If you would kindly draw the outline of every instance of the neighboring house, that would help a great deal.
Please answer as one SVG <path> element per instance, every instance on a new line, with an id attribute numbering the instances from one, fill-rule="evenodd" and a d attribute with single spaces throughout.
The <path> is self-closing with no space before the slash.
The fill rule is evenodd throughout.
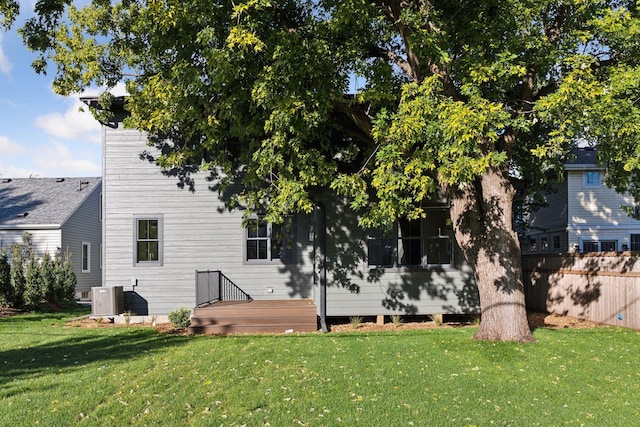
<path id="1" fill-rule="evenodd" d="M 122 287 L 134 297 L 128 301 L 128 309 L 137 314 L 166 314 L 181 307 L 193 308 L 199 303 L 196 288 L 197 271 L 216 270 L 254 300 L 309 300 L 316 304 L 318 316 L 359 316 L 401 314 L 475 313 L 480 309 L 472 270 L 465 265 L 453 239 L 447 210 L 444 205 L 434 204 L 423 221 L 402 221 L 387 234 L 361 232 L 357 226 L 357 218 L 344 202 L 335 202 L 327 197 L 318 206 L 315 214 L 291 216 L 281 225 L 271 224 L 256 216 L 243 228 L 241 210 L 227 210 L 219 193 L 212 191 L 204 173 L 194 174 L 195 191 L 179 188 L 177 178 L 166 176 L 159 167 L 141 158 L 142 151 L 151 151 L 144 133 L 122 128 L 123 113 L 120 109 L 117 119 L 103 126 L 103 286 Z M 95 99 L 83 99 L 87 104 L 95 103 Z"/>
<path id="2" fill-rule="evenodd" d="M 70 254 L 77 279 L 76 293 L 78 298 L 88 298 L 91 287 L 101 286 L 100 256 L 101 238 L 100 198 L 102 185 L 99 177 L 81 178 L 0 178 L 0 244 L 8 250 L 13 243 L 22 244 L 25 231 L 31 234 L 33 248 L 39 259 L 47 251 L 53 256 L 57 250 Z"/>
<path id="3" fill-rule="evenodd" d="M 602 184 L 606 170 L 597 166 L 595 160 L 596 150 L 592 148 L 579 148 L 574 151 L 574 156 L 565 166 L 565 178 L 547 198 L 548 205 L 531 214 L 528 220 L 528 228 L 522 240 L 522 254 L 572 252 L 595 252 L 640 251 L 640 222 L 633 198 L 628 195 L 618 193 Z"/>

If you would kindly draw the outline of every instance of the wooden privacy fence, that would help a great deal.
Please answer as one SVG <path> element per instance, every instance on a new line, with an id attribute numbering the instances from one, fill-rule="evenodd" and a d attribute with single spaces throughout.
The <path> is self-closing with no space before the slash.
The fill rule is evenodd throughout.
<path id="1" fill-rule="evenodd" d="M 534 310 L 545 311 L 611 325 L 627 327 L 640 330 L 640 253 L 633 252 L 603 253 L 544 255 L 523 255 L 523 274 L 527 307 Z"/>

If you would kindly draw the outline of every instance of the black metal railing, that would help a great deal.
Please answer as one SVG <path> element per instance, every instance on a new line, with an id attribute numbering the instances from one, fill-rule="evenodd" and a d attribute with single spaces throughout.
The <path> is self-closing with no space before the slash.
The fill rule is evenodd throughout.
<path id="1" fill-rule="evenodd" d="M 196 307 L 220 301 L 252 301 L 251 297 L 234 283 L 219 270 L 208 270 L 204 271 L 196 271 Z"/>

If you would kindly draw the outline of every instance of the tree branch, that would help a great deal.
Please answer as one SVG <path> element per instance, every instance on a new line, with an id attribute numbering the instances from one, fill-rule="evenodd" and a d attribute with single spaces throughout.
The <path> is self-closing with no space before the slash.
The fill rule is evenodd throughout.
<path id="1" fill-rule="evenodd" d="M 405 24 L 401 18 L 402 11 L 404 7 L 408 7 L 406 2 L 395 0 L 373 0 L 374 4 L 378 6 L 387 16 L 392 24 L 396 27 L 402 40 L 405 49 L 407 66 L 401 68 L 404 73 L 413 81 L 417 82 L 421 81 L 420 62 L 417 56 L 411 47 L 410 41 L 410 37 L 413 31 L 409 26 Z"/>
<path id="2" fill-rule="evenodd" d="M 338 111 L 348 117 L 352 123 L 356 126 L 356 128 L 368 138 L 371 138 L 372 128 L 371 118 L 360 108 L 354 108 L 354 106 L 348 102 L 337 102 L 335 106 Z"/>
<path id="3" fill-rule="evenodd" d="M 370 55 L 374 57 L 386 59 L 390 60 L 394 64 L 400 68 L 412 81 L 418 81 L 417 77 L 415 74 L 414 69 L 410 63 L 397 53 L 391 50 L 382 48 L 378 46 L 373 46 L 375 47 L 370 48 Z"/>

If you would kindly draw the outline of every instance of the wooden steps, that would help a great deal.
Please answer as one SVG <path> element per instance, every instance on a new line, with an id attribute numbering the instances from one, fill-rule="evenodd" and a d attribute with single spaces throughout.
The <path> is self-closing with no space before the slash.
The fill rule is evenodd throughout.
<path id="1" fill-rule="evenodd" d="M 270 332 L 274 333 L 295 332 L 310 332 L 318 330 L 317 322 L 316 307 L 311 299 L 302 300 L 258 300 L 228 303 L 215 303 L 209 306 L 195 309 L 188 330 L 189 334 L 199 334 L 203 333 L 214 334 L 255 333 Z"/>

